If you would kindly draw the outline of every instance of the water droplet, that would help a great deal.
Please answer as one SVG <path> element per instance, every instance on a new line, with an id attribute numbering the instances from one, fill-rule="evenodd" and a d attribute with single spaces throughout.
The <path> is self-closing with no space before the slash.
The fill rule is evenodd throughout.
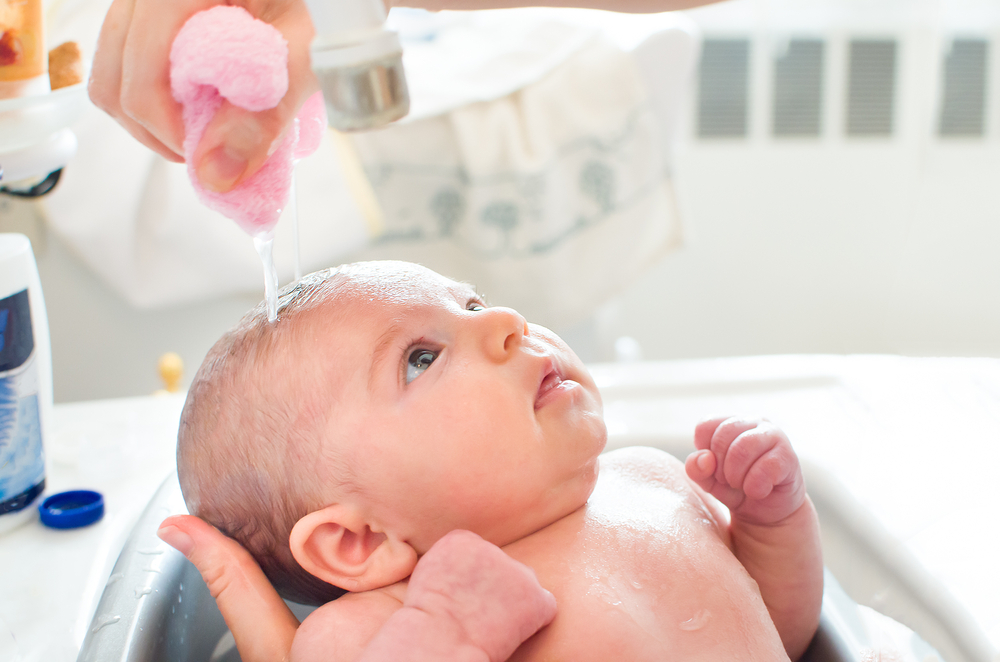
<path id="1" fill-rule="evenodd" d="M 135 595 L 136 599 L 149 594 L 153 591 L 150 587 L 135 587 L 134 592 L 135 590 Z"/>
<path id="2" fill-rule="evenodd" d="M 631 585 L 632 583 L 633 588 L 637 589 L 637 590 L 642 588 L 642 584 L 640 582 L 632 580 Z"/>
<path id="3" fill-rule="evenodd" d="M 123 572 L 117 572 L 119 573 L 114 573 L 110 575 L 107 581 L 106 585 L 109 586 L 116 582 L 125 576 Z"/>
<path id="4" fill-rule="evenodd" d="M 95 623 L 90 632 L 95 633 L 108 625 L 116 623 L 122 620 L 120 616 L 103 615 L 95 619 Z"/>
<path id="5" fill-rule="evenodd" d="M 678 627 L 682 630 L 688 631 L 692 631 L 700 629 L 705 626 L 710 619 L 711 613 L 706 609 L 700 609 L 692 617 L 680 623 Z"/>

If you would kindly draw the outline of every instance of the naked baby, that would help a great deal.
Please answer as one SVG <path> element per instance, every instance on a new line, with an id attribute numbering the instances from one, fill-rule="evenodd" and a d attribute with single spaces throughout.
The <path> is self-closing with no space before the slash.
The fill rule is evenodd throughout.
<path id="1" fill-rule="evenodd" d="M 261 309 L 247 316 L 211 350 L 189 390 L 178 441 L 178 472 L 188 509 L 239 541 L 252 554 L 278 590 L 292 600 L 322 604 L 296 631 L 292 659 L 356 660 L 380 627 L 404 606 L 410 576 L 422 555 L 453 530 L 471 531 L 530 568 L 559 605 L 555 619 L 513 652 L 513 660 L 797 660 L 817 628 L 822 594 L 822 564 L 816 516 L 806 493 L 798 461 L 785 434 L 765 421 L 723 418 L 702 422 L 694 432 L 696 450 L 683 464 L 657 449 L 633 448 L 602 454 L 606 439 L 599 392 L 580 360 L 557 336 L 507 308 L 488 307 L 471 287 L 407 262 L 375 262 L 350 265 L 308 276 L 280 297 L 278 322 L 270 325 Z"/>

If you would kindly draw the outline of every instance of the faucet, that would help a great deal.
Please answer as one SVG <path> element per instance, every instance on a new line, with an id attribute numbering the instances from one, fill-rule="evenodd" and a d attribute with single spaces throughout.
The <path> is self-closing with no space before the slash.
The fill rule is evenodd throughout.
<path id="1" fill-rule="evenodd" d="M 384 28 L 386 11 L 382 0 L 306 0 L 316 33 L 311 46 L 312 67 L 324 95 L 329 125 L 340 132 L 376 128 L 405 116 L 409 110 L 409 96 L 402 61 L 402 50 L 398 36 Z"/>

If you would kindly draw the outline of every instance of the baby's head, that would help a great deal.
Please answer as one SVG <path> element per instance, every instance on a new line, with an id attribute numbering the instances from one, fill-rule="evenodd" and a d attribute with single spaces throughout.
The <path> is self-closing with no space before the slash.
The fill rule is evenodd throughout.
<path id="1" fill-rule="evenodd" d="M 253 554 L 281 594 L 298 602 L 321 603 L 347 591 L 369 590 L 407 578 L 420 555 L 451 529 L 467 529 L 500 546 L 520 539 L 584 505 L 597 479 L 597 459 L 606 439 L 598 391 L 576 355 L 550 331 L 528 323 L 512 309 L 487 307 L 471 288 L 416 265 L 397 262 L 358 263 L 308 276 L 280 295 L 278 321 L 269 324 L 262 306 L 250 313 L 212 348 L 194 379 L 182 417 L 178 445 L 178 472 L 189 509 L 241 542 Z"/>

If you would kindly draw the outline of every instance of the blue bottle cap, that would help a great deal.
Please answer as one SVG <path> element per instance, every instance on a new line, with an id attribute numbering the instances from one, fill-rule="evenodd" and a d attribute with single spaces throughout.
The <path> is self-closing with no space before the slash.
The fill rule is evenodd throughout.
<path id="1" fill-rule="evenodd" d="M 100 520 L 104 514 L 104 504 L 103 497 L 99 492 L 87 490 L 75 490 L 54 494 L 45 499 L 38 507 L 42 523 L 52 528 L 63 529 L 77 528 L 92 524 Z"/>

